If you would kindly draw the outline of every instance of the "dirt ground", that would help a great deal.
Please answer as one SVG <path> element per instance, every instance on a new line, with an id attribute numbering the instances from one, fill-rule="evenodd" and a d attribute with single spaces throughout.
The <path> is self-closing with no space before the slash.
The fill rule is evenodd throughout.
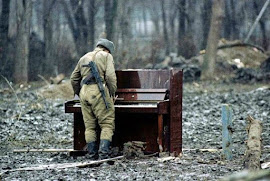
<path id="1" fill-rule="evenodd" d="M 198 83 L 184 83 L 183 100 L 183 152 L 182 157 L 162 162 L 155 156 L 147 158 L 127 158 L 117 161 L 112 165 L 105 164 L 98 166 L 83 168 L 73 168 L 53 170 L 31 171 L 24 171 L 6 172 L 1 177 L 2 180 L 217 180 L 232 174 L 244 170 L 243 163 L 244 154 L 246 149 L 245 142 L 247 138 L 246 125 L 246 117 L 250 115 L 257 119 L 262 121 L 263 129 L 262 137 L 263 149 L 261 160 L 262 164 L 270 161 L 270 139 L 269 135 L 270 129 L 270 91 L 269 84 L 244 84 L 197 82 Z M 85 161 L 85 157 L 74 158 L 65 153 L 13 153 L 13 149 L 42 148 L 72 148 L 72 141 L 73 119 L 71 114 L 65 114 L 63 103 L 70 98 L 70 94 L 62 95 L 60 90 L 57 96 L 53 95 L 50 99 L 40 95 L 41 91 L 36 89 L 24 91 L 16 89 L 18 100 L 12 90 L 6 89 L 0 92 L 0 127 L 1 131 L 0 138 L 0 172 L 2 173 L 8 170 L 25 167 L 56 163 L 64 163 Z M 230 104 L 233 110 L 233 160 L 229 161 L 225 160 L 220 150 L 222 146 L 221 104 Z M 212 151 L 199 151 L 204 148 L 207 149 L 216 149 Z"/>

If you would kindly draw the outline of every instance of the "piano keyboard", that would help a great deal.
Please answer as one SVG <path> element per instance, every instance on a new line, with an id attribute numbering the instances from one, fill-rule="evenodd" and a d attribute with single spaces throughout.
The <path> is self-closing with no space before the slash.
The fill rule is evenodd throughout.
<path id="1" fill-rule="evenodd" d="M 117 104 L 113 106 L 116 108 L 138 108 L 142 107 L 151 108 L 157 108 L 157 103 L 153 103 L 149 104 L 150 103 L 146 104 L 144 103 L 141 103 L 137 104 Z M 74 107 L 81 107 L 81 104 L 79 103 L 77 103 L 72 106 Z"/>
<path id="2" fill-rule="evenodd" d="M 145 108 L 143 107 L 148 108 L 157 108 L 157 104 L 142 104 L 138 103 L 140 104 L 136 104 L 122 105 L 114 105 L 115 108 L 142 108 L 140 107 Z"/>

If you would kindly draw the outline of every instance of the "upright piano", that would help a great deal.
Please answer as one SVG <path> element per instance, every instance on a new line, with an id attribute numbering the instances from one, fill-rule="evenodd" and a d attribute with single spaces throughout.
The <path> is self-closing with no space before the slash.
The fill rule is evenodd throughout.
<path id="1" fill-rule="evenodd" d="M 182 86 L 183 74 L 182 70 L 177 69 L 165 70 L 131 69 L 121 70 L 116 71 L 117 81 L 117 89 L 116 94 L 117 98 L 115 102 L 115 132 L 113 138 L 112 145 L 123 149 L 123 144 L 129 141 L 141 141 L 146 142 L 146 147 L 145 152 L 151 153 L 158 152 L 168 152 L 174 156 L 178 156 L 182 151 Z M 73 146 L 75 151 L 83 150 L 86 144 L 84 136 L 85 129 L 79 101 L 65 101 L 65 113 L 73 113 L 74 117 L 74 139 Z"/>

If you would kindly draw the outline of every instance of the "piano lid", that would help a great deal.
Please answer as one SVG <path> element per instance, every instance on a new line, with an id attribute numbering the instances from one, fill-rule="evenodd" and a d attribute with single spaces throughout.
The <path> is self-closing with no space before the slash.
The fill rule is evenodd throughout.
<path id="1" fill-rule="evenodd" d="M 139 69 L 129 69 L 125 70 L 120 70 L 116 71 L 117 81 L 117 85 L 118 89 L 128 88 L 139 89 L 169 89 L 169 87 L 170 71 L 166 70 L 159 70 Z"/>

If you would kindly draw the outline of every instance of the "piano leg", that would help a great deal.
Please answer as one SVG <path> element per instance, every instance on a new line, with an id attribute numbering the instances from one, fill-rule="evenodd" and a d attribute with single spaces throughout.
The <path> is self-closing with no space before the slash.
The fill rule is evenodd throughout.
<path id="1" fill-rule="evenodd" d="M 162 152 L 163 152 L 163 116 L 162 114 L 158 114 L 158 139 L 159 151 Z"/>

